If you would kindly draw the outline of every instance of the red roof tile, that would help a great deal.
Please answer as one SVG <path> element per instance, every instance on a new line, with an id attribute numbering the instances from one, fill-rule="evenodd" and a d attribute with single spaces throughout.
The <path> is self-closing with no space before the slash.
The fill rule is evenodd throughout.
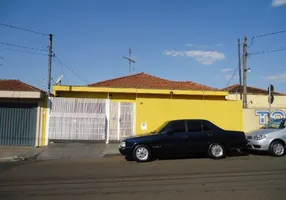
<path id="1" fill-rule="evenodd" d="M 266 89 L 262 89 L 254 87 L 252 87 L 248 86 L 247 89 L 247 93 L 254 94 L 261 94 L 268 95 L 268 91 Z M 235 92 L 239 93 L 240 91 L 240 85 L 238 84 L 234 84 L 236 85 L 233 85 L 223 89 L 224 90 L 229 92 L 230 93 L 237 93 Z M 280 95 L 285 95 L 283 94 L 278 92 L 274 92 L 273 94 Z M 241 89 L 243 92 L 243 88 L 241 85 Z"/>
<path id="2" fill-rule="evenodd" d="M 0 78 L 0 91 L 30 91 L 39 92 L 43 91 L 37 88 L 27 84 L 18 80 L 1 80 Z"/>
<path id="3" fill-rule="evenodd" d="M 122 88 L 128 88 L 149 89 L 158 89 L 179 90 L 220 90 L 211 87 L 200 84 L 190 81 L 173 81 L 161 78 L 147 74 L 143 73 L 138 73 L 140 74 L 136 74 L 128 76 L 121 77 L 104 81 L 99 82 L 88 85 L 88 86 L 93 87 L 101 87 Z"/>

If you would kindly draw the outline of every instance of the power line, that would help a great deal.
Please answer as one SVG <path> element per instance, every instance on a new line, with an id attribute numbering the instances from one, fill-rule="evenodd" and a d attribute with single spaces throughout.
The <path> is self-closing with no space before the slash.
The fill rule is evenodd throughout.
<path id="1" fill-rule="evenodd" d="M 55 55 L 54 56 L 58 61 L 58 62 L 68 69 L 76 76 L 80 79 L 87 83 L 88 85 L 89 83 L 89 82 L 80 76 L 73 70 L 66 65 Z"/>
<path id="2" fill-rule="evenodd" d="M 47 36 L 48 34 L 40 32 L 35 31 L 28 29 L 15 26 L 11 25 L 10 25 L 3 23 L 0 22 L 0 25 L 5 26 L 7 27 L 16 29 L 32 33 L 42 35 Z"/>
<path id="3" fill-rule="evenodd" d="M 239 70 L 239 68 L 236 68 L 236 69 L 233 74 L 226 86 L 225 88 L 229 86 L 231 82 Z M 241 65 L 243 58 L 243 56 L 241 56 L 240 63 Z"/>
<path id="4" fill-rule="evenodd" d="M 249 56 L 254 55 L 262 54 L 275 52 L 284 51 L 286 50 L 286 45 L 285 47 L 275 48 L 277 49 L 264 50 L 258 51 L 251 53 L 248 54 Z"/>
<path id="5" fill-rule="evenodd" d="M 24 51 L 15 49 L 5 48 L 4 49 L 12 51 L 25 53 L 30 54 L 40 55 L 43 56 L 49 56 L 47 55 L 34 52 L 26 51 Z"/>
<path id="6" fill-rule="evenodd" d="M 237 67 L 233 74 L 226 86 L 225 88 L 228 87 L 235 76 L 238 71 L 238 69 Z"/>
<path id="7" fill-rule="evenodd" d="M 252 37 L 251 43 L 248 48 L 250 48 L 253 44 L 255 38 L 266 37 L 267 36 L 274 35 L 282 33 L 286 33 L 286 30 L 282 30 L 280 31 L 269 33 L 267 33 L 259 35 Z"/>
<path id="8" fill-rule="evenodd" d="M 9 46 L 17 47 L 25 49 L 35 50 L 36 51 L 43 51 L 47 52 L 47 50 L 34 48 L 32 47 L 28 47 L 19 45 L 13 44 L 2 42 L 0 42 L 0 44 L 1 44 Z"/>

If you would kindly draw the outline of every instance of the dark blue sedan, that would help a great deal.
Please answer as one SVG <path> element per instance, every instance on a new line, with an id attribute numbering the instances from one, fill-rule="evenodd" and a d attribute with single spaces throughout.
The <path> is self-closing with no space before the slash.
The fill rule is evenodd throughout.
<path id="1" fill-rule="evenodd" d="M 246 145 L 246 138 L 244 132 L 238 131 L 224 130 L 207 120 L 195 119 L 184 119 L 180 120 L 174 120 L 165 122 L 156 130 L 148 134 L 136 136 L 124 139 L 120 144 L 119 151 L 123 155 L 129 160 L 135 160 L 138 162 L 147 162 L 152 158 L 156 158 L 162 156 L 185 155 L 189 155 L 193 153 L 206 153 L 210 158 L 219 159 L 226 157 L 230 151 L 235 150 L 244 149 Z"/>

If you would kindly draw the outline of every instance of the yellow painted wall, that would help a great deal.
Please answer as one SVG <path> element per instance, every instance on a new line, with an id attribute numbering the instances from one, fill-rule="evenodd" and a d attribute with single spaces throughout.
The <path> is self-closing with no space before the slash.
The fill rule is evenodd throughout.
<path id="1" fill-rule="evenodd" d="M 225 100 L 225 96 L 212 96 L 192 95 L 180 95 L 160 94 L 140 94 L 120 93 L 110 93 L 110 99 L 114 101 L 123 102 L 135 102 L 136 98 L 136 97 L 145 98 L 167 99 L 184 99 L 191 100 L 189 99 L 198 100 Z M 82 98 L 106 98 L 108 97 L 108 93 L 104 93 L 86 92 L 76 92 L 58 91 L 57 94 L 58 97 Z"/>
<path id="2" fill-rule="evenodd" d="M 70 92 L 62 91 L 64 92 L 60 91 L 62 92 L 57 92 L 57 96 L 60 97 L 77 98 L 95 98 L 102 99 L 102 98 L 106 99 L 108 94 L 106 93 L 100 93 L 84 92 Z"/>
<path id="3" fill-rule="evenodd" d="M 199 118 L 203 119 L 207 119 L 224 129 L 243 131 L 243 116 L 242 101 L 214 101 L 206 100 L 202 101 L 198 100 L 191 100 L 169 99 L 161 99 L 141 98 L 137 98 L 136 103 L 136 117 L 137 115 L 136 124 L 136 130 L 137 134 L 142 134 L 156 129 L 159 125 L 168 120 L 176 119 Z M 142 121 L 147 123 L 147 130 L 142 130 L 141 125 Z"/>
<path id="4" fill-rule="evenodd" d="M 111 101 L 118 102 L 135 102 L 136 100 L 136 94 L 128 94 L 112 93 L 110 97 Z"/>
<path id="5" fill-rule="evenodd" d="M 45 146 L 45 142 L 47 138 L 47 134 L 46 130 L 47 126 L 47 120 L 48 104 L 48 97 L 45 97 L 44 100 L 42 111 L 42 119 L 41 117 L 42 121 L 42 134 L 40 146 Z"/>
<path id="6" fill-rule="evenodd" d="M 63 91 L 65 92 L 57 92 L 57 96 L 60 97 L 77 98 L 89 98 L 104 99 L 108 98 L 108 93 L 102 93 L 84 92 L 67 92 Z M 112 101 L 119 102 L 135 102 L 136 98 L 136 94 L 130 94 L 114 93 L 110 93 L 110 98 Z"/>

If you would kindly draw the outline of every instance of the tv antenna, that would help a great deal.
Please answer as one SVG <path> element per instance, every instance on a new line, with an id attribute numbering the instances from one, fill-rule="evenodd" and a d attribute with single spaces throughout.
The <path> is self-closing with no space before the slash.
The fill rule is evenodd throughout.
<path id="1" fill-rule="evenodd" d="M 135 61 L 131 59 L 131 56 L 132 50 L 133 49 L 129 48 L 129 57 L 127 57 L 123 56 L 123 58 L 128 60 L 129 62 L 129 74 L 131 74 L 131 63 L 135 63 Z M 133 69 L 134 71 L 134 68 Z"/>
<path id="2" fill-rule="evenodd" d="M 64 74 L 62 74 L 57 80 L 55 83 L 55 85 L 61 85 L 61 82 L 64 76 Z"/>

